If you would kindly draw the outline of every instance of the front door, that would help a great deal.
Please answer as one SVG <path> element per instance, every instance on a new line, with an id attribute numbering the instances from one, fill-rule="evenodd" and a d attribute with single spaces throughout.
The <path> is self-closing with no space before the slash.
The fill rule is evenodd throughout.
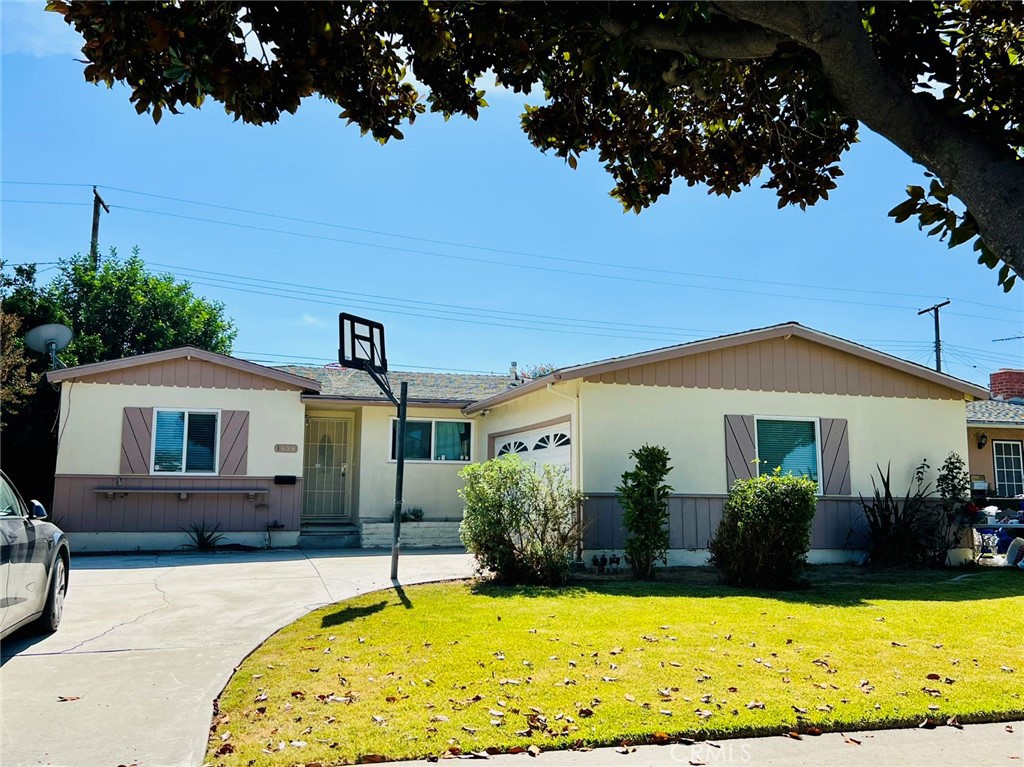
<path id="1" fill-rule="evenodd" d="M 350 493 L 349 470 L 351 450 L 352 420 L 348 419 L 309 417 L 307 421 L 305 438 L 303 488 L 303 520 L 307 522 L 339 522 L 348 521 L 350 516 Z"/>

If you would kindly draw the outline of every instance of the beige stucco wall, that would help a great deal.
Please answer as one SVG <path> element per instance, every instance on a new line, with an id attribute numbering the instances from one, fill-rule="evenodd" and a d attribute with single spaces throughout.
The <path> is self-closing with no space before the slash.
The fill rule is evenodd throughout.
<path id="1" fill-rule="evenodd" d="M 983 475 L 995 494 L 996 488 L 995 483 L 993 441 L 1001 440 L 1024 441 L 1024 427 L 1018 428 L 980 427 L 973 426 L 968 429 L 968 469 L 970 474 Z M 986 435 L 988 439 L 984 447 L 979 449 L 977 443 L 980 434 Z"/>
<path id="2" fill-rule="evenodd" d="M 577 436 L 578 431 L 576 398 L 580 383 L 576 380 L 554 385 L 553 390 L 542 389 L 517 398 L 488 410 L 487 415 L 477 414 L 477 421 L 480 425 L 475 438 L 478 460 L 487 460 L 490 440 L 493 435 L 507 432 L 524 430 L 534 425 L 565 418 L 569 418 L 573 444 L 573 469 L 578 465 Z"/>
<path id="3" fill-rule="evenodd" d="M 390 442 L 391 420 L 395 415 L 395 409 L 390 407 L 363 407 L 361 412 L 358 444 L 359 458 L 359 472 L 358 515 L 360 519 L 389 517 L 394 506 L 396 463 L 390 460 Z M 456 491 L 463 485 L 457 474 L 467 463 L 461 462 L 407 462 L 405 467 L 404 490 L 404 503 L 406 508 L 418 506 L 422 508 L 426 519 L 461 518 L 462 506 Z M 458 409 L 410 407 L 407 414 L 408 419 L 436 418 L 448 420 L 469 420 L 474 422 L 474 430 L 478 428 L 478 419 L 466 419 Z M 475 451 L 477 436 L 472 436 Z M 477 460 L 478 452 L 473 453 L 472 460 Z"/>
<path id="4" fill-rule="evenodd" d="M 895 492 L 905 492 L 915 467 L 925 457 L 935 469 L 950 451 L 967 456 L 967 432 L 963 400 L 922 400 L 798 393 L 709 390 L 584 383 L 581 390 L 582 408 L 583 491 L 613 492 L 623 471 L 631 467 L 627 452 L 645 443 L 664 445 L 671 454 L 673 470 L 668 480 L 677 493 L 719 494 L 727 491 L 724 420 L 726 414 L 844 418 L 848 420 L 852 492 L 869 495 L 876 462 L 883 467 L 891 460 Z"/>
<path id="5" fill-rule="evenodd" d="M 167 407 L 242 410 L 249 411 L 248 476 L 302 475 L 302 449 L 304 426 L 304 408 L 298 391 L 243 390 L 209 389 L 64 382 L 61 387 L 60 436 L 56 473 L 62 474 L 118 475 L 120 470 L 122 412 L 125 407 Z M 274 452 L 274 445 L 279 443 L 297 444 L 300 452 L 292 454 Z"/>

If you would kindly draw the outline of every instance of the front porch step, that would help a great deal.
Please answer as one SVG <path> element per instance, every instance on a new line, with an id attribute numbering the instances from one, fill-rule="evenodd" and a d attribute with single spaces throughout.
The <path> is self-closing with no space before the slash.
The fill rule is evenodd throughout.
<path id="1" fill-rule="evenodd" d="M 349 524 L 311 524 L 303 523 L 297 543 L 299 549 L 314 549 L 359 548 L 361 544 L 359 527 Z"/>

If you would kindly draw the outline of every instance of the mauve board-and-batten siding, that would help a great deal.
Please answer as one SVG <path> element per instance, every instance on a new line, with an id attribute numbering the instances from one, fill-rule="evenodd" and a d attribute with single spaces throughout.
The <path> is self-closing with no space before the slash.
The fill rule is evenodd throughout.
<path id="1" fill-rule="evenodd" d="M 269 491 L 249 499 L 245 493 L 191 493 L 182 501 L 176 492 L 115 494 L 112 499 L 95 488 L 115 486 L 119 477 L 99 475 L 56 475 L 53 510 L 66 532 L 177 532 L 193 523 L 220 524 L 220 532 L 264 531 L 268 523 L 278 521 L 287 530 L 299 530 L 303 481 L 299 478 L 295 485 L 275 485 L 271 477 L 207 478 L 121 477 L 121 486 L 126 488 L 199 489 L 259 488 Z"/>
<path id="2" fill-rule="evenodd" d="M 203 360 L 183 358 L 145 365 L 141 365 L 84 376 L 75 380 L 85 383 L 91 383 L 221 389 L 296 391 L 302 391 L 299 387 L 259 375 Z"/>
<path id="3" fill-rule="evenodd" d="M 722 518 L 722 509 L 727 496 L 692 496 L 674 495 L 669 497 L 669 521 L 670 549 L 705 550 Z M 850 533 L 862 515 L 860 505 L 855 499 L 822 497 L 818 500 L 816 513 L 812 524 L 811 547 L 817 549 L 861 548 L 865 543 Z M 587 526 L 584 538 L 584 548 L 618 550 L 624 547 L 627 534 L 622 524 L 623 512 L 616 495 L 590 494 L 584 505 L 584 519 Z"/>
<path id="4" fill-rule="evenodd" d="M 684 356 L 585 377 L 585 382 L 669 387 L 849 395 L 925 399 L 963 399 L 963 393 L 869 360 L 794 336 L 788 339 L 776 338 Z"/>

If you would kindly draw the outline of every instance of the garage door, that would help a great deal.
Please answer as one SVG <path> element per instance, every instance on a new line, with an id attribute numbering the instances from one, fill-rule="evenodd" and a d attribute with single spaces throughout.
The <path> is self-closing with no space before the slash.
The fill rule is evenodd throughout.
<path id="1" fill-rule="evenodd" d="M 526 461 L 535 463 L 538 473 L 542 472 L 544 466 L 549 464 L 560 467 L 568 474 L 571 470 L 571 441 L 568 423 L 556 426 L 525 431 L 503 437 L 496 443 L 495 455 L 500 456 L 511 453 L 518 454 Z"/>

